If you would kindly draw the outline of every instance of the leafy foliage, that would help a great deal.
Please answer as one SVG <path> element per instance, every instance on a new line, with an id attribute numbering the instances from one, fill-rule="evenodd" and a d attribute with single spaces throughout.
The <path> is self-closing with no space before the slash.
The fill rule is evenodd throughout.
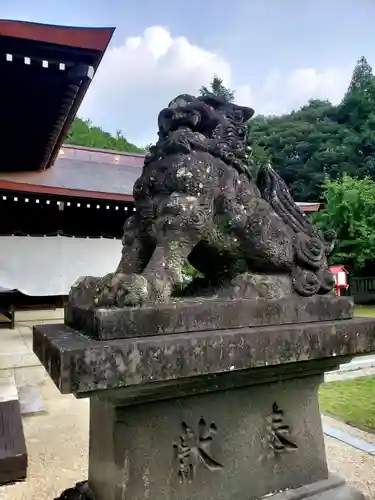
<path id="1" fill-rule="evenodd" d="M 325 179 L 323 190 L 324 196 L 324 209 L 315 215 L 315 222 L 322 230 L 333 229 L 337 232 L 338 242 L 332 257 L 333 263 L 344 264 L 356 271 L 362 268 L 368 263 L 374 259 L 375 251 L 375 182 L 368 177 L 357 179 L 345 174 L 339 179 L 335 180 Z"/>
<path id="2" fill-rule="evenodd" d="M 227 88 L 223 85 L 223 80 L 216 75 L 214 75 L 212 80 L 208 86 L 210 87 L 202 86 L 200 90 L 200 95 L 203 96 L 213 95 L 225 98 L 228 102 L 233 102 L 235 97 L 235 92 Z"/>
<path id="3" fill-rule="evenodd" d="M 358 62 L 353 72 L 352 78 L 347 91 L 338 110 L 338 120 L 342 123 L 348 123 L 359 132 L 361 126 L 365 124 L 373 111 L 375 102 L 374 87 L 374 78 L 371 67 L 363 56 Z"/>
<path id="4" fill-rule="evenodd" d="M 298 110 L 282 116 L 274 117 L 256 116 L 249 124 L 250 145 L 252 146 L 255 160 L 257 160 L 257 148 L 261 153 L 262 157 L 267 156 L 275 168 L 288 184 L 296 201 L 316 201 L 321 199 L 325 176 L 333 180 L 346 174 L 362 178 L 369 176 L 375 180 L 375 78 L 366 59 L 362 57 L 356 65 L 347 91 L 341 103 L 336 107 L 328 101 L 312 100 Z"/>
<path id="5" fill-rule="evenodd" d="M 122 132 L 118 130 L 115 137 L 109 133 L 104 131 L 99 127 L 92 125 L 91 120 L 83 120 L 77 117 L 76 117 L 71 127 L 65 143 L 68 144 L 91 147 L 103 149 L 109 149 L 126 152 L 142 153 L 144 150 L 128 142 L 123 136 Z"/>

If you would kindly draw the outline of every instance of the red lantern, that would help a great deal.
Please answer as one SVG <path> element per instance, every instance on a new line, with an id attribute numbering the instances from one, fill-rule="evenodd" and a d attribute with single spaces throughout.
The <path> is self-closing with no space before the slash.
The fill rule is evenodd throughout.
<path id="1" fill-rule="evenodd" d="M 330 270 L 334 276 L 336 285 L 336 292 L 337 296 L 341 296 L 341 290 L 345 290 L 349 288 L 348 279 L 348 272 L 343 265 L 335 265 L 330 267 Z"/>

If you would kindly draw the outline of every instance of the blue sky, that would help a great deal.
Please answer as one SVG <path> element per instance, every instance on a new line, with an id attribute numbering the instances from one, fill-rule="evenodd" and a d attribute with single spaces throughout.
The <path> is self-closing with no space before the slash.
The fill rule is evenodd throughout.
<path id="1" fill-rule="evenodd" d="M 341 98 L 355 63 L 360 56 L 365 55 L 375 65 L 375 36 L 374 32 L 375 2 L 370 0 L 218 0 L 214 3 L 191 0 L 187 2 L 172 0 L 99 0 L 1 0 L 0 17 L 46 23 L 88 26 L 115 26 L 117 31 L 80 111 L 81 115 L 90 117 L 94 122 L 111 131 L 121 129 L 128 138 L 140 144 L 152 140 L 155 135 L 156 114 L 176 93 L 195 92 L 209 79 L 213 72 L 218 72 L 232 88 L 237 89 L 236 99 L 239 103 L 252 105 L 257 111 L 265 113 L 280 113 L 300 106 L 310 97 L 331 98 L 335 103 Z"/>

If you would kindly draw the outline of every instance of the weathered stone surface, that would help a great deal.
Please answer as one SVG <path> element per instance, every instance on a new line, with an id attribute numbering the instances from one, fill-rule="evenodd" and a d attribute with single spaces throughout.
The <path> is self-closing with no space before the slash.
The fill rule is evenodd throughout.
<path id="1" fill-rule="evenodd" d="M 327 478 L 328 474 L 317 395 L 317 390 L 322 376 L 309 377 L 204 394 L 124 407 L 113 405 L 95 398 L 90 401 L 90 429 L 89 486 L 96 500 L 121 500 L 125 498 L 144 500 L 148 498 L 170 500 L 193 500 L 208 499 L 223 500 L 242 499 L 255 500 L 270 492 L 299 487 L 304 484 Z"/>
<path id="2" fill-rule="evenodd" d="M 284 365 L 289 369 L 299 370 L 299 362 L 329 359 L 336 365 L 346 361 L 342 358 L 369 353 L 375 351 L 375 319 L 354 318 L 349 320 L 308 323 L 267 327 L 260 327 L 166 335 L 133 339 L 120 339 L 105 341 L 92 339 L 64 325 L 39 325 L 34 328 L 34 351 L 52 378 L 63 393 L 84 393 L 96 390 L 112 389 L 155 382 L 164 382 L 192 377 L 229 373 L 256 368 Z"/>
<path id="3" fill-rule="evenodd" d="M 307 296 L 330 293 L 334 285 L 334 279 L 327 265 L 327 255 L 331 252 L 335 238 L 335 231 L 319 232 L 293 201 L 286 184 L 270 165 L 254 165 L 248 145 L 248 120 L 255 114 L 253 109 L 227 102 L 224 98 L 212 95 L 196 97 L 184 94 L 176 97 L 158 115 L 158 140 L 147 155 L 141 175 L 134 184 L 133 193 L 136 211 L 125 220 L 122 253 L 117 269 L 102 279 L 86 278 L 72 286 L 70 297 L 71 304 L 86 303 L 110 307 L 140 306 L 169 301 L 183 281 L 183 268 L 188 261 L 205 277 L 204 281 L 195 281 L 197 296 L 203 289 L 225 289 L 224 296 L 229 297 L 241 292 L 248 297 L 282 298 L 285 294 Z M 234 294 L 228 289 L 228 284 L 233 284 Z"/>
<path id="4" fill-rule="evenodd" d="M 95 338 L 104 339 L 135 337 L 164 334 L 227 329 L 268 325 L 278 325 L 295 323 L 349 319 L 353 314 L 353 300 L 349 297 L 336 297 L 332 295 L 325 296 L 301 297 L 296 295 L 277 300 L 261 298 L 254 299 L 217 300 L 211 299 L 185 299 L 174 303 L 155 305 L 151 307 L 122 308 L 108 309 L 68 305 L 65 310 L 65 323 L 75 329 Z"/>

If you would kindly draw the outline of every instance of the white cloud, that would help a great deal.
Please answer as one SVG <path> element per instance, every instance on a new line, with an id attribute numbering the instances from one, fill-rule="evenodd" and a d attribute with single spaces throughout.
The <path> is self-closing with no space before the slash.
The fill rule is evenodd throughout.
<path id="1" fill-rule="evenodd" d="M 258 112 L 266 114 L 271 113 L 273 114 L 287 112 L 293 109 L 296 109 L 312 98 L 328 99 L 335 104 L 340 101 L 348 85 L 351 74 L 350 70 L 343 68 L 328 68 L 324 70 L 319 70 L 312 68 L 298 68 L 287 74 L 283 74 L 279 71 L 274 71 L 269 74 L 260 90 L 256 96 L 258 107 Z"/>
<path id="2" fill-rule="evenodd" d="M 174 37 L 163 27 L 155 26 L 149 28 L 140 36 L 126 39 L 123 44 L 110 48 L 103 59 L 92 85 L 82 105 L 81 114 L 90 117 L 94 123 L 110 126 L 111 130 L 119 128 L 123 130 L 125 137 L 139 143 L 145 143 L 155 138 L 157 113 L 175 96 L 182 93 L 197 93 L 201 85 L 206 84 L 212 77 L 213 73 L 217 73 L 226 82 L 231 82 L 231 71 L 229 63 L 217 55 L 192 44 L 185 37 Z"/>
<path id="3" fill-rule="evenodd" d="M 122 44 L 109 48 L 103 60 L 92 85 L 82 105 L 80 115 L 91 118 L 93 122 L 111 131 L 121 129 L 128 139 L 139 144 L 144 144 L 153 140 L 156 136 L 156 118 L 158 113 L 172 98 L 181 93 L 196 94 L 201 86 L 207 84 L 215 73 L 221 77 L 226 85 L 236 89 L 236 103 L 253 106 L 258 113 L 276 113 L 288 111 L 305 103 L 310 97 L 328 98 L 336 102 L 340 99 L 347 85 L 350 74 L 346 71 L 332 68 L 321 72 L 311 68 L 297 69 L 286 75 L 278 71 L 272 71 L 261 85 L 237 85 L 232 73 L 230 64 L 223 57 L 192 44 L 185 37 L 173 37 L 168 30 L 160 26 L 154 26 L 145 30 L 142 36 L 127 38 Z"/>

